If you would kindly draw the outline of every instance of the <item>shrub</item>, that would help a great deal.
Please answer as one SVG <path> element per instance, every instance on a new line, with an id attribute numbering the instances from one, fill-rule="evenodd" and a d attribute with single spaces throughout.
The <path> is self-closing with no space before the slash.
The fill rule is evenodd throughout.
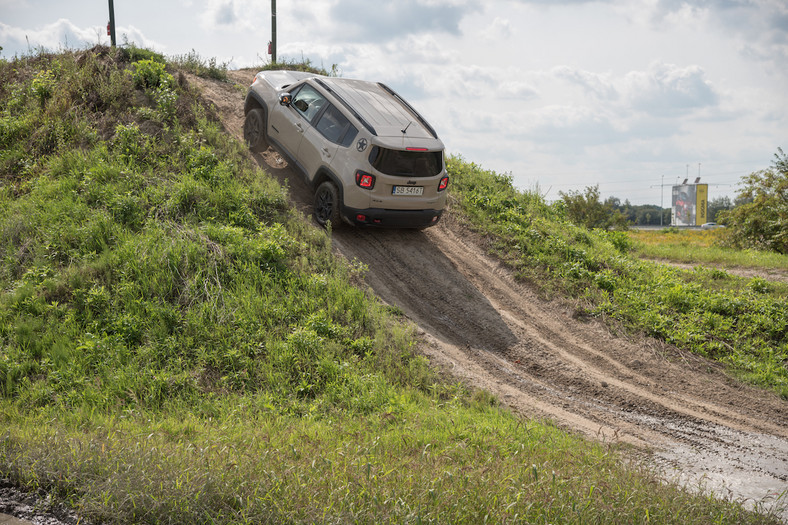
<path id="1" fill-rule="evenodd" d="M 163 63 L 150 59 L 144 59 L 137 62 L 136 63 L 132 73 L 132 77 L 136 86 L 145 89 L 154 89 L 162 86 L 167 87 L 171 86 L 174 82 L 174 77 L 165 71 L 166 67 Z"/>
<path id="2" fill-rule="evenodd" d="M 756 172 L 742 178 L 743 188 L 738 198 L 747 202 L 731 210 L 720 212 L 720 220 L 728 226 L 726 233 L 726 241 L 737 248 L 753 248 L 772 251 L 783 254 L 788 254 L 788 156 L 779 147 L 772 168 Z"/>
<path id="3" fill-rule="evenodd" d="M 42 108 L 43 108 L 47 101 L 52 97 L 56 80 L 54 74 L 49 70 L 45 70 L 39 72 L 32 81 L 31 88 L 34 95 L 39 102 Z"/>

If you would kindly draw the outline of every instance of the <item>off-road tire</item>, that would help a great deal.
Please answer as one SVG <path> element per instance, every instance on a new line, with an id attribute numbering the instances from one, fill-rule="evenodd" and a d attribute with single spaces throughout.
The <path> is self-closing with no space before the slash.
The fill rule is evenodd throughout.
<path id="1" fill-rule="evenodd" d="M 325 181 L 319 185 L 315 193 L 313 209 L 315 218 L 320 225 L 324 227 L 330 222 L 332 230 L 335 230 L 341 227 L 343 223 L 340 213 L 339 191 L 334 183 L 329 181 Z"/>
<path id="2" fill-rule="evenodd" d="M 246 115 L 244 122 L 243 132 L 245 141 L 251 151 L 256 152 L 265 151 L 268 147 L 265 126 L 265 114 L 263 109 L 256 108 L 249 111 Z"/>

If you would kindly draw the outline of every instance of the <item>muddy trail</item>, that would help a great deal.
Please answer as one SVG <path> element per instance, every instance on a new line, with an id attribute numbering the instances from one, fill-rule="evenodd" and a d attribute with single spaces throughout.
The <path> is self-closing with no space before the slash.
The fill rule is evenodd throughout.
<path id="1" fill-rule="evenodd" d="M 367 265 L 366 282 L 382 301 L 399 307 L 419 328 L 423 350 L 432 363 L 471 385 L 488 390 L 509 407 L 525 416 L 547 419 L 564 428 L 603 442 L 631 444 L 638 458 L 652 463 L 667 477 L 776 512 L 783 521 L 788 521 L 788 401 L 739 383 L 726 376 L 718 365 L 648 338 L 637 341 L 616 337 L 597 321 L 574 317 L 572 308 L 541 299 L 530 288 L 515 281 L 510 271 L 485 252 L 484 240 L 468 230 L 449 211 L 439 225 L 423 231 L 375 230 L 343 228 L 333 232 L 333 244 L 340 255 Z M 255 72 L 229 71 L 233 84 L 190 77 L 215 108 L 228 133 L 242 139 L 243 98 Z M 310 214 L 312 194 L 301 178 L 272 150 L 254 157 L 260 166 L 288 185 L 295 207 Z"/>

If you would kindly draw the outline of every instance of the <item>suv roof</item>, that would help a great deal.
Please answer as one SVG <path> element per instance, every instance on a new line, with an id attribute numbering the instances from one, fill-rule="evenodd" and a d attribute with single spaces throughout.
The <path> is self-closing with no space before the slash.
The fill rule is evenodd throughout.
<path id="1" fill-rule="evenodd" d="M 312 79 L 332 94 L 374 135 L 382 137 L 403 137 L 425 139 L 437 139 L 437 134 L 421 115 L 391 88 L 381 83 L 345 78 L 321 76 L 314 73 L 294 71 L 264 71 L 263 76 L 276 90 L 285 91 L 293 83 L 306 79 Z"/>
<path id="2" fill-rule="evenodd" d="M 320 84 L 332 91 L 343 102 L 359 113 L 362 119 L 374 128 L 374 134 L 384 137 L 398 137 L 406 134 L 409 138 L 437 138 L 436 133 L 420 114 L 395 92 L 385 84 L 353 79 L 330 77 L 315 78 Z"/>

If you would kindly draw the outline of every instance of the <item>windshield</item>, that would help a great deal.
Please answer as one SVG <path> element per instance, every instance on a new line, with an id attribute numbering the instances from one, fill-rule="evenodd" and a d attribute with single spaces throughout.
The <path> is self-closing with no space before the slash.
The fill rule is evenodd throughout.
<path id="1" fill-rule="evenodd" d="M 370 153 L 369 160 L 373 167 L 384 174 L 411 177 L 431 177 L 439 174 L 443 168 L 443 151 L 428 152 L 424 151 L 404 151 L 387 149 L 375 146 Z"/>

